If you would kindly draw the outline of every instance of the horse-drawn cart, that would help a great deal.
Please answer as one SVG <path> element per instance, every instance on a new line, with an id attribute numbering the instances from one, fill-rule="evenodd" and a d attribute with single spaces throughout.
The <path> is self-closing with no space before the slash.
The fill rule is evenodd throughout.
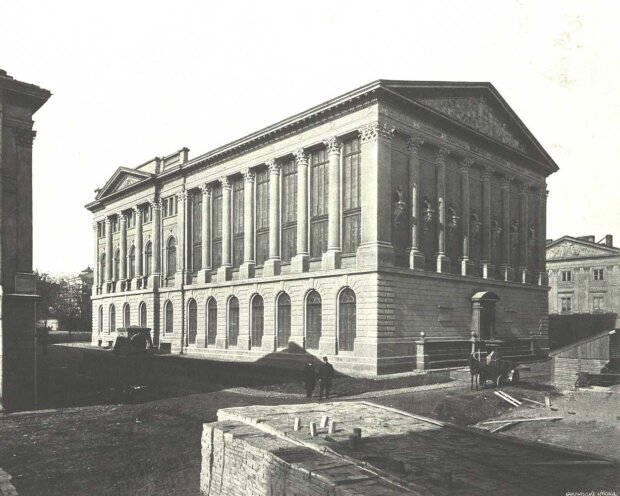
<path id="1" fill-rule="evenodd" d="M 520 377 L 518 366 L 512 362 L 505 360 L 499 359 L 491 361 L 487 364 L 481 364 L 481 367 L 479 380 L 480 384 L 484 386 L 485 382 L 489 380 L 493 382 L 497 387 L 501 387 L 507 384 L 514 384 L 519 381 Z"/>

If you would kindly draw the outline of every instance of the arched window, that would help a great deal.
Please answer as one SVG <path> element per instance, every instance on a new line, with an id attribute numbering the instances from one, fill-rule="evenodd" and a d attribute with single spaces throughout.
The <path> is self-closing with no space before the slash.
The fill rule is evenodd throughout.
<path id="1" fill-rule="evenodd" d="M 167 301 L 165 305 L 165 319 L 164 334 L 171 334 L 173 331 L 173 306 L 171 301 Z"/>
<path id="2" fill-rule="evenodd" d="M 356 334 L 356 297 L 354 292 L 349 287 L 340 293 L 339 300 L 339 320 L 338 349 L 342 351 L 353 351 Z"/>
<path id="3" fill-rule="evenodd" d="M 101 334 L 103 330 L 103 307 L 104 306 L 100 305 L 98 311 L 98 334 Z"/>
<path id="4" fill-rule="evenodd" d="M 120 277 L 120 251 L 117 249 L 114 255 L 113 275 L 113 279 L 114 281 L 118 281 Z"/>
<path id="5" fill-rule="evenodd" d="M 319 348 L 319 344 L 322 328 L 322 302 L 320 294 L 316 291 L 313 291 L 308 294 L 306 301 L 306 348 L 316 350 Z"/>
<path id="6" fill-rule="evenodd" d="M 233 296 L 229 302 L 228 328 L 229 338 L 229 346 L 237 346 L 238 337 L 239 331 L 239 302 L 237 298 Z"/>
<path id="7" fill-rule="evenodd" d="M 207 345 L 215 345 L 216 338 L 217 332 L 217 303 L 215 298 L 209 298 L 207 305 L 207 332 L 206 341 Z"/>
<path id="8" fill-rule="evenodd" d="M 123 326 L 126 327 L 130 326 L 130 304 L 126 303 L 123 308 Z"/>
<path id="9" fill-rule="evenodd" d="M 129 258 L 128 263 L 129 261 L 129 273 L 128 278 L 131 279 L 135 278 L 135 265 L 136 259 L 135 246 L 131 246 L 129 253 Z"/>
<path id="10" fill-rule="evenodd" d="M 166 274 L 168 278 L 173 277 L 176 271 L 176 241 L 174 237 L 170 237 L 167 244 L 167 270 Z"/>
<path id="11" fill-rule="evenodd" d="M 139 323 L 141 327 L 146 327 L 147 325 L 147 310 L 145 302 L 141 302 L 139 308 Z"/>
<path id="12" fill-rule="evenodd" d="M 105 281 L 107 276 L 106 271 L 106 255 L 107 254 L 103 253 L 100 258 L 100 270 L 98 274 L 99 287 L 100 286 L 102 286 L 104 281 Z"/>
<path id="13" fill-rule="evenodd" d="M 110 305 L 109 310 L 109 320 L 108 333 L 112 333 L 116 331 L 115 313 L 115 309 L 114 305 Z"/>
<path id="14" fill-rule="evenodd" d="M 197 304 L 195 300 L 191 299 L 188 303 L 188 344 L 196 344 L 197 330 Z"/>
<path id="15" fill-rule="evenodd" d="M 144 274 L 145 276 L 149 276 L 151 275 L 152 267 L 152 243 L 148 242 L 146 246 L 145 253 L 145 261 Z"/>
<path id="16" fill-rule="evenodd" d="M 260 347 L 262 344 L 264 317 L 264 310 L 263 299 L 260 295 L 256 295 L 252 300 L 252 308 L 251 347 Z"/>
<path id="17" fill-rule="evenodd" d="M 281 293 L 278 298 L 277 313 L 277 346 L 280 348 L 288 346 L 291 332 L 291 301 L 289 295 L 286 293 Z"/>

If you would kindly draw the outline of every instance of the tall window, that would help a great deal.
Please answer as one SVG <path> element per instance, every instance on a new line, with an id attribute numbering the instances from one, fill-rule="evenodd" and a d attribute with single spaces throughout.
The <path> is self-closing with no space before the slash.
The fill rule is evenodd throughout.
<path id="1" fill-rule="evenodd" d="M 361 213 L 360 190 L 360 145 L 359 138 L 355 138 L 344 143 L 344 153 L 343 158 L 344 162 L 343 179 L 344 198 L 343 199 L 343 253 L 355 253 L 360 243 L 360 223 Z"/>
<path id="2" fill-rule="evenodd" d="M 214 270 L 221 266 L 222 258 L 222 188 L 220 184 L 219 186 L 213 188 L 212 197 L 212 266 Z"/>
<path id="3" fill-rule="evenodd" d="M 286 293 L 281 293 L 278 299 L 277 330 L 277 346 L 281 348 L 286 346 L 287 348 L 291 333 L 291 301 L 289 295 Z"/>
<path id="4" fill-rule="evenodd" d="M 106 279 L 107 275 L 106 274 L 106 255 L 107 254 L 103 253 L 100 258 L 100 270 L 98 274 L 99 282 L 100 287 Z"/>
<path id="5" fill-rule="evenodd" d="M 126 327 L 130 326 L 130 305 L 126 303 L 123 308 L 123 326 Z"/>
<path id="6" fill-rule="evenodd" d="M 328 236 L 328 157 L 325 149 L 310 153 L 310 173 L 311 177 L 310 184 L 311 188 L 310 199 L 310 257 L 315 258 L 319 258 L 327 250 Z"/>
<path id="7" fill-rule="evenodd" d="M 136 253 L 135 246 L 131 246 L 129 253 L 129 279 L 133 279 L 135 276 L 135 271 Z"/>
<path id="8" fill-rule="evenodd" d="M 572 272 L 570 271 L 562 271 L 561 274 L 561 278 L 562 282 L 571 282 L 572 280 Z"/>
<path id="9" fill-rule="evenodd" d="M 192 271 L 195 274 L 202 266 L 202 194 L 199 192 L 191 196 L 191 220 L 190 224 L 192 244 L 191 245 L 192 251 L 191 255 Z"/>
<path id="10" fill-rule="evenodd" d="M 603 296 L 593 296 L 593 312 L 598 313 L 600 313 L 604 311 L 604 300 Z"/>
<path id="11" fill-rule="evenodd" d="M 165 305 L 165 311 L 164 334 L 171 334 L 173 331 L 173 306 L 171 301 L 167 301 Z"/>
<path id="12" fill-rule="evenodd" d="M 143 219 L 142 218 L 143 223 L 148 223 L 152 221 L 152 206 L 150 205 L 146 205 L 142 207 L 142 211 Z"/>
<path id="13" fill-rule="evenodd" d="M 168 240 L 167 245 L 167 261 L 166 274 L 167 278 L 173 278 L 176 271 L 176 242 L 175 238 L 171 236 Z"/>
<path id="14" fill-rule="evenodd" d="M 256 172 L 256 265 L 262 266 L 269 255 L 269 171 L 265 169 Z"/>
<path id="15" fill-rule="evenodd" d="M 243 176 L 238 178 L 235 178 L 232 184 L 233 224 L 232 235 L 233 233 L 232 248 L 233 252 L 232 255 L 233 267 L 237 268 L 243 263 L 244 253 L 244 180 Z"/>
<path id="16" fill-rule="evenodd" d="M 598 269 L 594 269 L 593 272 L 593 279 L 596 281 L 600 281 L 604 280 L 604 269 L 600 268 Z"/>
<path id="17" fill-rule="evenodd" d="M 97 229 L 98 237 L 100 238 L 105 237 L 105 221 L 101 221 L 97 223 Z"/>
<path id="18" fill-rule="evenodd" d="M 571 313 L 572 311 L 572 297 L 561 297 L 561 312 L 564 313 Z"/>
<path id="19" fill-rule="evenodd" d="M 260 347 L 262 344 L 264 317 L 264 310 L 263 299 L 260 295 L 256 295 L 252 300 L 251 330 L 251 347 Z"/>
<path id="20" fill-rule="evenodd" d="M 322 302 L 320 294 L 316 291 L 313 291 L 308 294 L 306 301 L 306 348 L 316 350 L 318 349 L 322 330 Z"/>
<path id="21" fill-rule="evenodd" d="M 98 334 L 101 334 L 103 330 L 103 307 L 104 306 L 100 305 L 98 311 Z"/>
<path id="22" fill-rule="evenodd" d="M 135 216 L 132 210 L 126 212 L 126 227 L 127 229 L 135 227 Z"/>
<path id="23" fill-rule="evenodd" d="M 338 349 L 342 351 L 354 351 L 354 343 L 356 336 L 356 297 L 354 292 L 349 287 L 341 292 L 339 299 L 339 328 L 338 341 L 339 345 Z"/>
<path id="24" fill-rule="evenodd" d="M 289 262 L 296 253 L 297 197 L 297 165 L 294 159 L 282 164 L 282 261 Z"/>
<path id="25" fill-rule="evenodd" d="M 150 276 L 152 271 L 152 243 L 148 242 L 146 246 L 145 253 L 145 260 L 144 275 L 146 276 Z"/>
<path id="26" fill-rule="evenodd" d="M 177 211 L 177 196 L 175 195 L 166 198 L 162 200 L 162 215 L 164 218 L 176 215 Z"/>
<path id="27" fill-rule="evenodd" d="M 118 281 L 120 277 L 120 271 L 119 273 L 120 267 L 120 251 L 117 249 L 114 255 L 113 276 L 114 281 Z"/>
<path id="28" fill-rule="evenodd" d="M 228 342 L 229 346 L 237 346 L 239 331 L 239 300 L 234 296 L 230 298 L 229 303 L 228 328 L 228 332 L 229 338 Z"/>
<path id="29" fill-rule="evenodd" d="M 188 345 L 196 344 L 197 330 L 197 304 L 195 299 L 191 299 L 188 304 Z"/>
<path id="30" fill-rule="evenodd" d="M 109 306 L 109 320 L 108 333 L 112 333 L 116 331 L 115 312 L 115 308 L 113 304 Z"/>
<path id="31" fill-rule="evenodd" d="M 139 308 L 139 324 L 142 328 L 147 326 L 147 310 L 145 302 L 141 302 Z"/>
<path id="32" fill-rule="evenodd" d="M 217 332 L 217 303 L 215 298 L 209 298 L 207 305 L 207 332 L 206 341 L 207 345 L 215 345 Z"/>

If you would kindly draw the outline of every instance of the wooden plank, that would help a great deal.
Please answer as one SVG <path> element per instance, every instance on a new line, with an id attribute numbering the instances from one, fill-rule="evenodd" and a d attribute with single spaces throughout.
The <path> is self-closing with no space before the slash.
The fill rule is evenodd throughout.
<path id="1" fill-rule="evenodd" d="M 513 406 L 520 406 L 516 402 L 505 397 L 500 394 L 496 391 L 494 391 L 494 394 L 500 398 Z"/>
<path id="2" fill-rule="evenodd" d="M 523 397 L 522 396 L 522 401 L 528 402 L 534 404 L 541 406 L 546 406 L 545 404 L 540 402 Z"/>
<path id="3" fill-rule="evenodd" d="M 498 391 L 501 395 L 515 402 L 519 405 L 521 405 L 521 402 L 517 400 L 517 399 L 511 396 L 503 391 Z"/>
<path id="4" fill-rule="evenodd" d="M 495 433 L 513 426 L 519 423 L 520 422 L 516 422 L 513 421 L 509 422 L 505 423 L 507 424 L 502 425 L 491 430 L 490 429 L 490 433 Z"/>
<path id="5" fill-rule="evenodd" d="M 504 423 L 509 421 L 516 422 L 528 422 L 537 421 L 550 420 L 548 421 L 555 420 L 560 420 L 564 418 L 565 417 L 539 417 L 537 418 L 532 418 L 510 419 L 500 420 L 488 421 L 481 423 L 483 424 L 487 424 Z"/>

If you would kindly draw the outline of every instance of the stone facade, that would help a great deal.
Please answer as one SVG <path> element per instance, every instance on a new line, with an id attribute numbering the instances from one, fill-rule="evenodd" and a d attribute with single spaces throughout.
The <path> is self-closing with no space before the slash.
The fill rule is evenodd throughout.
<path id="1" fill-rule="evenodd" d="M 620 327 L 620 248 L 613 246 L 613 237 L 608 235 L 597 243 L 594 236 L 573 237 L 565 236 L 548 243 L 546 253 L 548 274 L 550 289 L 549 296 L 550 334 L 554 347 L 563 346 L 600 332 Z"/>
<path id="2" fill-rule="evenodd" d="M 546 277 L 544 254 L 546 206 L 545 178 L 558 168 L 490 84 L 419 83 L 381 80 L 370 84 L 190 161 L 187 148 L 163 158 L 158 157 L 134 169 L 120 167 L 87 207 L 94 214 L 95 288 L 93 292 L 93 345 L 113 342 L 116 328 L 130 323 L 151 326 L 154 341 L 159 348 L 213 359 L 268 360 L 291 365 L 308 354 L 329 356 L 338 370 L 366 375 L 441 366 L 437 350 L 447 343 L 466 355 L 472 331 L 482 340 L 526 342 L 529 350 L 533 331 L 545 349 L 547 332 Z"/>
<path id="3" fill-rule="evenodd" d="M 0 70 L 0 409 L 15 410 L 33 408 L 36 403 L 35 370 L 35 323 L 36 281 L 32 269 L 32 145 L 36 133 L 33 129 L 32 115 L 46 102 L 50 95 L 48 91 L 33 85 L 16 80 L 7 74 L 4 70 Z"/>

